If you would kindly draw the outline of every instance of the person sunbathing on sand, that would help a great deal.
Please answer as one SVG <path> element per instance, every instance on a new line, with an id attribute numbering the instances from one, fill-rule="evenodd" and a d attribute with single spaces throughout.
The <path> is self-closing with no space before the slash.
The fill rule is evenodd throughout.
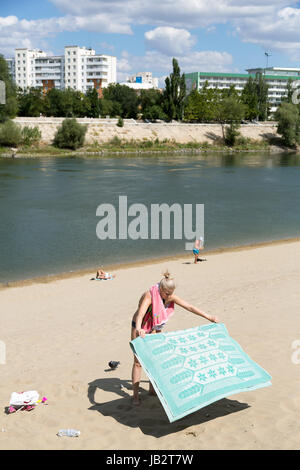
<path id="1" fill-rule="evenodd" d="M 116 275 L 113 275 L 107 272 L 106 272 L 99 268 L 97 271 L 96 275 L 96 279 L 105 279 L 103 280 L 111 279 L 116 277 Z"/>
<path id="2" fill-rule="evenodd" d="M 174 312 L 174 303 L 193 313 L 215 323 L 219 322 L 218 317 L 211 315 L 205 313 L 174 294 L 175 288 L 174 280 L 168 271 L 165 271 L 164 276 L 160 282 L 153 286 L 146 292 L 142 295 L 139 301 L 138 308 L 132 319 L 131 340 L 139 337 L 144 338 L 146 334 L 160 333 L 167 322 Z M 132 371 L 133 397 L 133 405 L 140 405 L 139 394 L 139 384 L 141 376 L 141 366 L 135 355 Z M 150 384 L 149 394 L 155 394 L 152 384 Z"/>

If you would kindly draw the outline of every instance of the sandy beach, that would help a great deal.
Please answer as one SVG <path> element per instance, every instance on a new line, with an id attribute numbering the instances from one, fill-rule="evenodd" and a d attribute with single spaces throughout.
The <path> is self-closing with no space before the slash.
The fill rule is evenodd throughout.
<path id="1" fill-rule="evenodd" d="M 0 449 L 150 449 L 300 449 L 300 365 L 292 361 L 293 350 L 292 343 L 300 338 L 300 290 L 300 240 L 217 253 L 206 253 L 207 261 L 194 266 L 191 254 L 176 259 L 117 269 L 115 280 L 101 282 L 89 281 L 95 272 L 55 280 L 47 283 L 39 282 L 0 290 L 1 321 L 0 340 L 6 344 L 6 364 L 0 364 L 0 399 L 2 411 L 0 417 Z M 230 334 L 252 358 L 272 376 L 272 386 L 228 397 L 182 419 L 170 424 L 158 398 L 148 395 L 148 378 L 143 372 L 141 386 L 142 405 L 134 408 L 131 403 L 131 378 L 132 354 L 129 347 L 131 319 L 140 295 L 161 278 L 162 273 L 167 267 L 177 282 L 176 294 L 208 313 L 217 315 L 226 326 Z M 31 412 L 22 411 L 11 415 L 5 414 L 4 409 L 8 406 L 11 393 L 34 389 L 48 398 L 48 405 L 40 405 Z M 205 320 L 176 306 L 175 314 L 167 325 L 166 332 L 207 324 Z M 59 438 L 56 434 L 61 428 L 73 428 L 82 431 L 79 438 Z M 121 361 L 120 366 L 112 372 L 107 365 L 110 360 Z"/>

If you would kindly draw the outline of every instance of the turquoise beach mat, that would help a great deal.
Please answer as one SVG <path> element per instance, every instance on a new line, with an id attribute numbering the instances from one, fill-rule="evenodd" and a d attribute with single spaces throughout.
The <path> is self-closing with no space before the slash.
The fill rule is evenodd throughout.
<path id="1" fill-rule="evenodd" d="M 148 335 L 143 339 L 139 337 L 129 343 L 131 347 L 149 378 L 165 410 L 170 422 L 177 420 L 206 406 L 220 399 L 230 395 L 271 385 L 271 376 L 248 356 L 237 342 L 230 337 L 224 323 L 212 324 L 175 332 Z"/>

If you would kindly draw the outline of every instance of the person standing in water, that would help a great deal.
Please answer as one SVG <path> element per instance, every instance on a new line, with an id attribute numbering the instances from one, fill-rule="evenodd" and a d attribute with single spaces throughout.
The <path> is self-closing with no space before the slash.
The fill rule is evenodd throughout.
<path id="1" fill-rule="evenodd" d="M 132 319 L 131 332 L 131 340 L 139 337 L 144 338 L 146 334 L 151 334 L 160 333 L 169 319 L 173 315 L 175 303 L 185 309 L 210 321 L 215 323 L 219 322 L 218 317 L 207 314 L 174 294 L 175 288 L 175 283 L 169 272 L 166 270 L 161 281 L 153 286 L 146 292 L 142 295 L 139 301 L 138 308 Z M 141 366 L 136 356 L 134 354 L 134 362 L 132 370 L 133 398 L 133 405 L 140 405 L 139 394 L 139 384 L 141 376 Z M 150 393 L 155 393 L 150 382 Z"/>

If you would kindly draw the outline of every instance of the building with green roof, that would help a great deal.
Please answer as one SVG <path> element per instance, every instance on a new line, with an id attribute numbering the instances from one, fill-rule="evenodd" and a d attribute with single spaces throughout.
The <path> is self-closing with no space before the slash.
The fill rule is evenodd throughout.
<path id="1" fill-rule="evenodd" d="M 188 93 L 195 89 L 200 91 L 207 81 L 209 88 L 228 89 L 233 85 L 238 92 L 242 92 L 242 91 L 250 76 L 255 78 L 257 73 L 262 73 L 268 85 L 268 100 L 271 106 L 271 113 L 275 112 L 284 97 L 287 96 L 287 87 L 289 80 L 300 80 L 300 68 L 290 68 L 271 67 L 265 68 L 248 69 L 246 74 L 236 73 L 198 72 L 185 74 L 187 90 Z"/>

